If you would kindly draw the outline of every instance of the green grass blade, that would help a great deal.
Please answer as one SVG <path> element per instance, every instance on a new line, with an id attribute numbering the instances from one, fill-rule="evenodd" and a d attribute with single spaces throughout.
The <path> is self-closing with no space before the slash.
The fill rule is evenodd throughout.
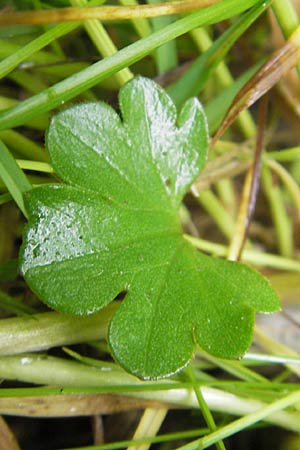
<path id="1" fill-rule="evenodd" d="M 205 110 L 207 117 L 209 125 L 210 132 L 213 133 L 217 130 L 227 110 L 238 92 L 247 82 L 262 65 L 266 61 L 261 61 L 253 66 L 249 69 L 243 74 L 230 86 L 222 91 L 216 98 L 212 100 L 205 106 Z"/>
<path id="2" fill-rule="evenodd" d="M 270 0 L 262 4 L 259 4 L 253 8 L 247 13 L 236 21 L 233 25 L 216 40 L 208 50 L 198 57 L 181 78 L 167 88 L 168 92 L 177 106 L 181 106 L 187 99 L 200 93 L 209 77 L 223 59 L 235 42 L 245 31 L 269 6 L 272 0 Z"/>
<path id="3" fill-rule="evenodd" d="M 28 180 L 13 158 L 6 146 L 0 140 L 0 175 L 4 182 L 8 190 L 19 207 L 25 216 L 26 218 L 26 213 L 23 200 L 23 193 L 30 190 L 32 187 Z"/>
<path id="4" fill-rule="evenodd" d="M 4 60 L 0 62 L 0 78 L 2 78 L 16 68 L 19 64 L 27 59 L 39 50 L 45 47 L 56 39 L 64 35 L 69 33 L 75 29 L 80 25 L 76 23 L 65 23 L 57 25 L 53 27 L 48 31 L 43 34 L 26 45 L 13 53 Z"/>
<path id="5" fill-rule="evenodd" d="M 158 73 L 161 74 L 165 73 L 173 69 L 178 66 L 177 52 L 177 48 L 175 40 L 174 41 L 170 41 L 164 45 L 158 48 L 155 52 L 155 56 Z M 151 20 L 153 27 L 154 31 L 164 28 L 173 22 L 174 22 L 174 17 L 170 16 L 163 16 L 157 17 Z M 147 0 L 147 4 L 152 4 L 159 3 L 160 0 Z"/>
<path id="6" fill-rule="evenodd" d="M 178 450 L 192 450 L 205 449 L 219 441 L 255 424 L 259 421 L 266 419 L 271 414 L 281 411 L 290 406 L 291 406 L 300 401 L 300 392 L 295 392 L 285 397 L 262 408 L 255 412 L 245 416 L 217 430 L 209 435 L 177 449 Z"/>
<path id="7" fill-rule="evenodd" d="M 95 85 L 107 77 L 127 66 L 132 64 L 150 53 L 160 46 L 186 33 L 196 27 L 215 23 L 226 19 L 236 15 L 261 2 L 256 0 L 246 0 L 241 3 L 240 0 L 226 0 L 201 10 L 181 19 L 158 31 L 138 41 L 119 51 L 118 53 L 92 65 L 86 69 L 64 80 L 49 88 L 45 91 L 30 98 L 19 105 L 0 114 L 0 130 L 17 126 L 42 113 L 49 111 L 58 106 L 63 102 L 67 101 Z"/>
<path id="8" fill-rule="evenodd" d="M 31 140 L 25 136 L 13 130 L 5 130 L 0 133 L 0 138 L 3 142 L 5 144 L 20 157 L 22 157 L 25 159 L 34 159 L 38 161 L 47 161 L 48 157 L 45 151 L 41 147 Z"/>
<path id="9" fill-rule="evenodd" d="M 11 313 L 21 316 L 25 315 L 32 314 L 36 311 L 35 310 L 29 306 L 19 301 L 0 290 L 0 308 Z"/>

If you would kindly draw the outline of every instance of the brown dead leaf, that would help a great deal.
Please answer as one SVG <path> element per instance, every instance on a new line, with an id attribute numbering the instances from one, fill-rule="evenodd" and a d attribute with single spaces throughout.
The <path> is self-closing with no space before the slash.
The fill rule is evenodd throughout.
<path id="1" fill-rule="evenodd" d="M 227 112 L 218 130 L 211 141 L 211 146 L 213 146 L 221 136 L 229 127 L 233 123 L 236 118 L 244 109 L 248 108 L 273 87 L 289 71 L 296 66 L 300 59 L 300 25 L 296 30 L 281 48 L 274 52 L 272 56 L 267 61 L 245 85 L 237 94 Z"/>
<path id="2" fill-rule="evenodd" d="M 1 450 L 20 450 L 20 448 L 14 435 L 2 417 L 0 417 L 0 446 Z"/>

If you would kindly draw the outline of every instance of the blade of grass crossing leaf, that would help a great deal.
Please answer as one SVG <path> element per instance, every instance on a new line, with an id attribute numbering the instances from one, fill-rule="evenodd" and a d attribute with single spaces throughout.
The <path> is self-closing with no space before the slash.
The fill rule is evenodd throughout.
<path id="1" fill-rule="evenodd" d="M 212 72 L 224 58 L 232 46 L 236 41 L 245 31 L 269 6 L 272 0 L 270 0 L 262 4 L 258 4 L 247 13 L 239 19 L 214 42 L 209 49 L 199 56 L 196 60 L 187 70 L 179 80 L 169 86 L 167 90 L 170 95 L 177 106 L 181 106 L 186 99 L 199 94 L 203 88 L 207 80 Z"/>
<path id="2" fill-rule="evenodd" d="M 259 3 L 257 0 L 246 0 L 242 3 L 238 0 L 224 0 L 222 2 L 194 13 L 171 24 L 165 28 L 156 32 L 121 50 L 116 54 L 111 56 L 56 84 L 45 91 L 26 100 L 19 105 L 0 114 L 0 129 L 10 128 L 24 123 L 30 118 L 32 118 L 43 112 L 49 111 L 59 105 L 64 101 L 68 100 L 95 85 L 107 77 L 123 68 L 132 64 L 150 53 L 161 45 L 187 32 L 196 27 L 215 23 L 216 22 L 236 15 Z"/>
<path id="3" fill-rule="evenodd" d="M 18 166 L 14 159 L 5 145 L 0 140 L 0 175 L 2 179 L 6 185 L 8 190 L 15 201 L 25 216 L 26 218 L 26 213 L 23 200 L 23 193 L 27 191 L 31 190 L 31 185 L 26 177 L 22 171 Z"/>

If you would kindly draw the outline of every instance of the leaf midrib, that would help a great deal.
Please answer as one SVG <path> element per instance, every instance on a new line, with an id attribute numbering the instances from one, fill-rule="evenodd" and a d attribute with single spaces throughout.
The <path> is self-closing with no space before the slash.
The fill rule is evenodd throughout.
<path id="1" fill-rule="evenodd" d="M 104 152 L 100 154 L 92 147 L 85 142 L 80 135 L 74 133 L 72 129 L 66 127 L 63 122 L 60 122 L 60 126 L 70 133 L 74 138 L 79 140 L 82 144 L 85 147 L 94 153 L 103 161 L 107 164 L 112 171 L 117 172 L 118 176 L 128 185 L 129 185 L 131 189 L 134 193 L 134 195 L 137 191 L 145 203 L 147 202 L 152 210 L 152 204 L 155 209 L 156 203 L 152 203 L 151 197 L 145 195 L 145 191 L 141 190 L 139 184 L 137 184 L 131 179 L 126 176 L 125 172 L 121 170 L 113 164 L 111 160 L 106 157 L 106 153 Z M 71 185 L 75 185 L 78 186 L 74 182 L 70 182 Z M 155 165 L 155 170 L 158 171 L 157 167 Z M 167 195 L 168 201 L 171 198 Z M 59 176 L 59 167 L 57 172 Z M 53 164 L 54 170 L 55 168 L 55 164 Z M 128 146 L 127 141 L 125 146 Z M 81 187 L 83 185 L 77 184 Z M 165 190 L 162 192 L 166 192 Z M 50 153 L 51 156 L 51 150 Z M 170 204 L 171 207 L 171 201 Z M 96 191 L 91 191 L 94 192 Z"/>

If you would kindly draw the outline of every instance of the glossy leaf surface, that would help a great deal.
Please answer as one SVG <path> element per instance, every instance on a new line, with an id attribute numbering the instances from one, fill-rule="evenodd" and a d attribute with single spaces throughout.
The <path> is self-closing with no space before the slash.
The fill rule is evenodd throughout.
<path id="1" fill-rule="evenodd" d="M 178 217 L 179 206 L 185 193 L 204 165 L 208 144 L 206 119 L 200 104 L 195 98 L 187 102 L 178 117 L 174 105 L 164 91 L 152 81 L 140 77 L 131 81 L 121 90 L 119 98 L 122 120 L 114 110 L 101 102 L 78 105 L 59 114 L 53 118 L 47 137 L 47 144 L 54 169 L 65 183 L 37 188 L 28 195 L 26 205 L 30 217 L 21 253 L 21 269 L 30 287 L 50 306 L 63 312 L 83 315 L 97 311 L 113 300 L 121 291 L 126 291 L 125 298 L 112 319 L 109 330 L 109 342 L 115 358 L 130 372 L 144 378 L 155 378 L 170 375 L 186 365 L 191 358 L 196 342 L 206 350 L 218 356 L 229 358 L 241 356 L 251 343 L 255 311 L 278 311 L 278 299 L 266 280 L 253 270 L 243 265 L 215 259 L 199 253 L 183 237 Z"/>

